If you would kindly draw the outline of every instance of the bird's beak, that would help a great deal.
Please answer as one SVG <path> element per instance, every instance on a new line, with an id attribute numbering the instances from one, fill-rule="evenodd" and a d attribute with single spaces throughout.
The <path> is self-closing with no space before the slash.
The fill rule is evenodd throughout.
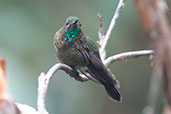
<path id="1" fill-rule="evenodd" d="M 73 24 L 75 24 L 73 25 L 77 24 L 78 20 L 76 20 Z"/>
<path id="2" fill-rule="evenodd" d="M 72 27 L 77 27 L 77 24 L 75 22 L 70 25 Z"/>

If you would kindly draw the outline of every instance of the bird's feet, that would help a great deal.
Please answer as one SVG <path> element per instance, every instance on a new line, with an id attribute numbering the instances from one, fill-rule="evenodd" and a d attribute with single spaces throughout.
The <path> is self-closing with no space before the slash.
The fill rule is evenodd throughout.
<path id="1" fill-rule="evenodd" d="M 88 81 L 89 80 L 85 75 L 81 74 L 79 74 L 79 72 L 74 68 L 72 68 L 72 73 L 71 71 L 70 76 L 74 78 L 76 80 L 82 82 Z"/>

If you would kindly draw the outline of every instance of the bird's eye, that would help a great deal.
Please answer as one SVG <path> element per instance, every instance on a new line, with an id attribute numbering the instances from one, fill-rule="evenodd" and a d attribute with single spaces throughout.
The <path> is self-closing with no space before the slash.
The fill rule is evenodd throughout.
<path id="1" fill-rule="evenodd" d="M 65 25 L 66 26 L 70 23 L 68 22 L 66 22 Z"/>

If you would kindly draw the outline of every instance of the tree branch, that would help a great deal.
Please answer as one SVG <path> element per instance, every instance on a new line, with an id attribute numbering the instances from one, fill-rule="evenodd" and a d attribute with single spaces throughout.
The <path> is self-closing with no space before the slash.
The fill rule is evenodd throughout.
<path id="1" fill-rule="evenodd" d="M 106 33 L 105 37 L 103 37 L 104 35 L 102 31 L 104 31 L 101 17 L 99 18 L 100 26 L 99 33 L 102 34 L 98 36 L 100 36 L 99 39 L 101 39 L 100 42 L 100 49 L 99 50 L 102 61 L 104 61 L 106 57 L 106 50 L 105 49 L 108 41 L 110 37 L 112 31 L 119 16 L 119 15 L 125 4 L 125 0 L 120 0 L 117 7 L 115 11 L 112 19 L 108 29 Z"/>
<path id="2" fill-rule="evenodd" d="M 104 62 L 104 63 L 106 66 L 111 63 L 116 61 L 123 60 L 130 58 L 136 58 L 141 56 L 145 56 L 154 54 L 154 51 L 152 50 L 140 50 L 142 51 L 137 51 L 125 52 L 118 54 L 117 54 L 113 56 L 108 57 Z"/>
<path id="3" fill-rule="evenodd" d="M 72 76 L 77 80 L 83 82 L 83 81 L 87 81 L 89 79 L 83 75 L 79 75 L 79 76 L 75 74 L 70 66 L 60 63 L 55 64 L 53 67 L 50 68 L 50 69 L 45 76 L 45 73 L 41 73 L 38 79 L 38 93 L 37 104 L 37 108 L 38 112 L 40 112 L 44 114 L 48 114 L 45 107 L 45 99 L 49 83 L 50 79 L 54 76 L 55 72 L 59 71 L 57 70 L 62 70 L 64 71 L 71 76 Z"/>

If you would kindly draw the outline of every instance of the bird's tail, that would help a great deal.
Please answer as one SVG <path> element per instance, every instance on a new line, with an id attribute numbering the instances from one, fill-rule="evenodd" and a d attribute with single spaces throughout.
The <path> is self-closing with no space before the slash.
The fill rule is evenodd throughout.
<path id="1" fill-rule="evenodd" d="M 112 100 L 121 101 L 121 96 L 119 92 L 115 86 L 113 85 L 115 84 L 111 84 L 107 83 L 105 84 L 103 84 L 108 95 Z"/>
<path id="2" fill-rule="evenodd" d="M 87 65 L 88 69 L 87 71 L 93 78 L 94 79 L 101 83 L 103 86 L 104 84 L 104 86 L 109 97 L 113 99 L 111 100 L 121 101 L 121 96 L 118 90 L 116 89 L 119 88 L 119 84 L 118 80 L 116 80 L 113 74 L 104 66 L 102 62 L 97 59 L 95 60 L 92 62 L 92 61 Z"/>
<path id="3" fill-rule="evenodd" d="M 90 75 L 90 79 L 96 80 L 102 84 L 103 84 L 107 92 L 111 99 L 112 98 L 114 100 L 121 101 L 121 96 L 118 90 L 116 89 L 119 88 L 119 82 L 115 79 L 114 75 L 110 72 L 106 66 L 104 66 L 104 65 L 100 59 L 95 56 L 93 56 L 90 52 L 89 55 L 85 52 L 85 53 L 82 54 L 86 56 L 87 56 L 88 63 L 87 66 L 88 69 L 85 71 L 88 72 Z"/>

